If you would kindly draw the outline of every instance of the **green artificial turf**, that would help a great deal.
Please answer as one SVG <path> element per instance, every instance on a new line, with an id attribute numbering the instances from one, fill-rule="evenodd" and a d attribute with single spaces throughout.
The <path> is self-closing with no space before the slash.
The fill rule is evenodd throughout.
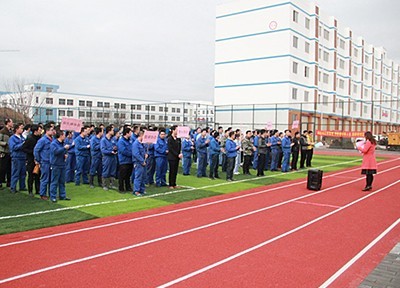
<path id="1" fill-rule="evenodd" d="M 272 172 L 266 171 L 264 178 L 255 178 L 255 171 L 251 170 L 252 176 L 239 175 L 235 176 L 236 182 L 225 182 L 226 173 L 220 173 L 221 179 L 211 180 L 207 178 L 199 178 L 195 176 L 196 169 L 194 164 L 190 176 L 183 176 L 180 169 L 178 176 L 177 183 L 183 187 L 178 190 L 170 190 L 166 187 L 159 188 L 152 186 L 146 188 L 147 197 L 136 197 L 129 193 L 121 194 L 113 190 L 105 191 L 98 187 L 90 189 L 88 185 L 76 186 L 72 183 L 66 185 L 67 195 L 72 201 L 59 201 L 55 204 L 39 199 L 37 195 L 33 198 L 29 197 L 26 192 L 13 194 L 9 193 L 8 189 L 0 190 L 0 234 L 5 234 L 75 222 L 102 217 L 117 215 L 164 206 L 177 203 L 245 190 L 257 187 L 300 178 L 306 178 L 307 170 L 291 173 Z M 322 167 L 324 173 L 360 165 L 361 157 L 315 155 L 313 159 L 313 167 Z M 56 211 L 48 213 L 32 215 L 26 215 L 22 217 L 6 219 L 2 217 L 59 209 L 68 208 L 70 210 Z"/>

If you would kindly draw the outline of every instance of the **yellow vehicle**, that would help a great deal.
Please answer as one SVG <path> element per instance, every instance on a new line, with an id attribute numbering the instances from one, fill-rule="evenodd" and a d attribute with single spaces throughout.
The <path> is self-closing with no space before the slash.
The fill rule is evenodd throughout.
<path id="1" fill-rule="evenodd" d="M 388 144 L 387 149 L 390 150 L 400 150 L 400 133 L 398 132 L 389 132 L 391 133 L 387 133 L 388 139 Z"/>

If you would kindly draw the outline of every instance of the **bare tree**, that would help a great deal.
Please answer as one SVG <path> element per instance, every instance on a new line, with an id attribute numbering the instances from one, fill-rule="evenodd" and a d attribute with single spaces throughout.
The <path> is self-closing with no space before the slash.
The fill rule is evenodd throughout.
<path id="1" fill-rule="evenodd" d="M 5 81 L 4 86 L 7 93 L 5 98 L 8 99 L 8 106 L 15 111 L 23 115 L 28 118 L 33 118 L 35 112 L 35 108 L 40 108 L 44 102 L 44 98 L 39 97 L 40 92 L 36 91 L 35 87 L 31 88 L 26 85 L 34 82 L 27 81 L 23 78 L 15 77 L 13 80 Z M 35 82 L 38 83 L 39 81 Z"/>

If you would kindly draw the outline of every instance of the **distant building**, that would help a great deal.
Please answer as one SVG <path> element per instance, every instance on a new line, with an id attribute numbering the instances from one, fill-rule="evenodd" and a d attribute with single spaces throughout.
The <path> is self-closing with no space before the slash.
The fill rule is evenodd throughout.
<path id="1" fill-rule="evenodd" d="M 219 5 L 217 9 L 216 28 L 215 99 L 217 118 L 216 123 L 252 123 L 265 123 L 269 122 L 283 130 L 296 120 L 300 120 L 302 129 L 340 130 L 369 131 L 373 120 L 375 135 L 384 131 L 399 130 L 400 120 L 399 64 L 389 59 L 384 48 L 371 46 L 362 37 L 358 37 L 351 29 L 345 27 L 333 17 L 324 14 L 319 7 L 309 1 L 256 0 L 252 1 L 242 0 Z"/>
<path id="2" fill-rule="evenodd" d="M 113 123 L 118 125 L 128 123 L 163 126 L 180 125 L 191 126 L 193 129 L 197 126 L 214 126 L 214 108 L 211 102 L 199 101 L 187 102 L 189 101 L 175 101 L 169 102 L 149 101 L 127 97 L 116 97 L 100 95 L 94 95 L 74 93 L 58 92 L 60 86 L 40 83 L 23 85 L 25 91 L 23 96 L 15 95 L 15 93 L 4 93 L 0 96 L 2 106 L 7 107 L 14 108 L 21 105 L 27 105 L 28 108 L 27 113 L 32 119 L 34 123 L 53 121 L 59 123 L 63 117 L 70 117 L 82 119 L 87 124 Z M 24 98 L 23 100 L 15 98 Z"/>

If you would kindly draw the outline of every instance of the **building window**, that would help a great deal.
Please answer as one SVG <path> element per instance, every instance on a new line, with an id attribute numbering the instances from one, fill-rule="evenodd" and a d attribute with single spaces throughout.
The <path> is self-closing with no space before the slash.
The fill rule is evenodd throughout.
<path id="1" fill-rule="evenodd" d="M 71 110 L 67 111 L 67 116 L 69 117 L 73 117 L 73 111 L 69 111 Z"/>
<path id="2" fill-rule="evenodd" d="M 136 110 L 136 105 L 134 104 L 132 105 L 131 106 L 131 110 Z"/>
<path id="3" fill-rule="evenodd" d="M 102 115 L 105 115 L 103 117 L 107 119 L 108 118 L 110 118 L 110 113 L 108 112 L 106 112 Z"/>
<path id="4" fill-rule="evenodd" d="M 165 107 L 164 112 L 168 112 L 168 107 Z"/>
<path id="5" fill-rule="evenodd" d="M 324 37 L 326 40 L 330 40 L 329 39 L 330 34 L 328 30 L 324 29 Z"/>
<path id="6" fill-rule="evenodd" d="M 119 109 L 120 107 L 119 103 L 114 103 L 114 107 L 115 109 Z"/>
<path id="7" fill-rule="evenodd" d="M 168 121 L 168 116 L 164 116 L 164 120 L 167 121 Z"/>
<path id="8" fill-rule="evenodd" d="M 353 93 L 357 93 L 358 89 L 358 88 L 356 84 L 353 84 Z"/>
<path id="9" fill-rule="evenodd" d="M 79 117 L 85 117 L 85 112 L 83 111 L 79 111 Z"/>
<path id="10" fill-rule="evenodd" d="M 294 48 L 298 48 L 298 42 L 299 38 L 297 36 L 293 36 L 293 46 Z"/>
<path id="11" fill-rule="evenodd" d="M 296 74 L 298 73 L 298 63 L 297 62 L 293 62 L 293 73 Z"/>
<path id="12" fill-rule="evenodd" d="M 141 115 L 139 113 L 136 118 L 138 119 L 136 120 L 141 120 Z"/>
<path id="13" fill-rule="evenodd" d="M 368 72 L 365 72 L 364 75 L 365 80 L 369 80 L 369 76 Z"/>
<path id="14" fill-rule="evenodd" d="M 339 44 L 340 48 L 344 50 L 345 50 L 345 41 L 342 39 L 340 39 Z"/>
<path id="15" fill-rule="evenodd" d="M 149 120 L 149 115 L 147 113 L 145 116 L 145 120 Z"/>
<path id="16" fill-rule="evenodd" d="M 368 64 L 369 62 L 369 56 L 365 55 L 365 60 L 364 58 L 365 62 L 366 63 Z"/>
<path id="17" fill-rule="evenodd" d="M 176 108 L 175 110 L 174 106 L 171 110 L 172 113 L 175 113 Z"/>
<path id="18" fill-rule="evenodd" d="M 92 107 L 93 106 L 93 102 L 91 101 L 86 101 L 86 106 L 88 107 Z"/>
<path id="19" fill-rule="evenodd" d="M 344 80 L 343 79 L 339 79 L 339 88 L 344 89 Z"/>
<path id="20" fill-rule="evenodd" d="M 65 105 L 66 104 L 66 100 L 64 99 L 59 99 L 59 105 Z"/>
<path id="21" fill-rule="evenodd" d="M 336 107 L 339 109 L 343 109 L 344 103 L 344 101 L 342 100 L 338 100 L 336 103 Z"/>
<path id="22" fill-rule="evenodd" d="M 36 86 L 36 90 L 41 90 L 42 89 L 41 86 Z"/>
<path id="23" fill-rule="evenodd" d="M 307 79 L 309 76 L 310 72 L 310 68 L 306 66 L 304 71 L 304 75 Z"/>
<path id="24" fill-rule="evenodd" d="M 163 112 L 163 108 L 165 107 L 160 106 L 159 108 L 159 112 Z"/>
<path id="25" fill-rule="evenodd" d="M 318 58 L 321 59 L 322 55 L 321 57 L 322 53 L 322 49 L 320 47 L 318 50 Z"/>
<path id="26" fill-rule="evenodd" d="M 137 110 L 142 110 L 142 106 L 140 105 L 138 105 L 136 106 Z M 139 119 L 139 118 L 138 117 L 138 119 Z"/>
<path id="27" fill-rule="evenodd" d="M 119 119 L 119 113 L 114 113 L 114 117 L 115 119 Z"/>
<path id="28" fill-rule="evenodd" d="M 46 109 L 46 116 L 52 116 L 53 114 L 53 110 L 51 109 Z"/>
<path id="29" fill-rule="evenodd" d="M 298 90 L 297 88 L 292 88 L 292 98 L 293 100 L 297 100 L 297 96 Z"/>
<path id="30" fill-rule="evenodd" d="M 369 106 L 365 105 L 363 107 L 364 112 L 362 113 L 367 114 L 368 112 L 368 107 Z"/>
<path id="31" fill-rule="evenodd" d="M 293 19 L 292 17 L 293 22 L 294 22 L 298 23 L 299 13 L 297 11 L 293 10 Z"/>
<path id="32" fill-rule="evenodd" d="M 329 75 L 325 73 L 323 75 L 323 82 L 327 84 L 329 83 Z"/>
<path id="33" fill-rule="evenodd" d="M 357 103 L 353 103 L 353 111 L 356 112 L 357 110 Z"/>
<path id="34" fill-rule="evenodd" d="M 149 111 L 149 105 L 146 105 L 145 107 L 145 111 Z"/>
<path id="35" fill-rule="evenodd" d="M 97 112 L 97 118 L 102 118 L 103 117 L 103 113 L 101 112 Z"/>
<path id="36" fill-rule="evenodd" d="M 73 105 L 74 101 L 73 99 L 67 99 L 67 105 L 69 106 L 73 106 L 74 104 Z"/>
<path id="37" fill-rule="evenodd" d="M 175 116 L 172 116 L 171 119 L 171 121 L 175 121 Z"/>
<path id="38" fill-rule="evenodd" d="M 342 59 L 340 59 L 339 62 L 339 66 L 341 69 L 345 69 L 345 61 Z"/>
<path id="39" fill-rule="evenodd" d="M 304 101 L 307 102 L 309 101 L 309 91 L 304 91 Z"/>
<path id="40" fill-rule="evenodd" d="M 369 92 L 368 89 L 365 88 L 364 91 L 364 97 L 368 97 L 369 96 Z"/>
<path id="41" fill-rule="evenodd" d="M 85 101 L 83 100 L 79 100 L 79 106 L 85 106 Z"/>
<path id="42" fill-rule="evenodd" d="M 51 98 L 46 98 L 46 104 L 53 104 L 53 99 Z"/>
<path id="43" fill-rule="evenodd" d="M 310 44 L 307 42 L 305 42 L 305 52 L 308 53 L 310 52 Z"/>
<path id="44" fill-rule="evenodd" d="M 39 102 L 39 97 L 36 97 L 36 101 L 35 101 L 37 105 Z"/>
<path id="45" fill-rule="evenodd" d="M 322 103 L 325 107 L 326 106 L 328 105 L 328 96 L 324 95 L 323 94 L 322 100 L 323 98 Z"/>
<path id="46" fill-rule="evenodd" d="M 155 120 L 155 115 L 151 115 L 150 120 Z"/>
<path id="47" fill-rule="evenodd" d="M 323 55 L 323 59 L 325 62 L 329 62 L 329 53 L 325 51 L 324 51 Z"/>
<path id="48" fill-rule="evenodd" d="M 92 116 L 92 112 L 88 112 L 90 111 L 86 112 L 86 117 L 91 118 Z"/>
<path id="49" fill-rule="evenodd" d="M 131 119 L 134 120 L 136 119 L 136 115 L 135 114 L 131 114 Z"/>
<path id="50" fill-rule="evenodd" d="M 355 55 L 353 55 L 354 57 L 358 57 L 358 51 L 355 47 L 353 50 L 353 54 Z"/>
<path id="51" fill-rule="evenodd" d="M 121 109 L 126 109 L 126 104 L 121 104 Z"/>
<path id="52" fill-rule="evenodd" d="M 126 113 L 121 113 L 120 116 L 121 119 L 126 119 Z"/>
<path id="53" fill-rule="evenodd" d="M 354 75 L 357 75 L 358 73 L 358 67 L 354 66 Z"/>
<path id="54" fill-rule="evenodd" d="M 110 103 L 108 102 L 104 102 L 104 108 L 110 108 Z"/>
<path id="55" fill-rule="evenodd" d="M 180 108 L 177 108 L 176 111 L 178 113 L 180 113 Z"/>
<path id="56" fill-rule="evenodd" d="M 103 107 L 103 102 L 97 102 L 97 107 Z"/>
<path id="57" fill-rule="evenodd" d="M 180 116 L 177 116 L 176 119 L 176 121 L 180 121 Z"/>
<path id="58" fill-rule="evenodd" d="M 306 29 L 310 29 L 310 19 L 306 17 L 305 20 L 305 27 Z"/>
<path id="59" fill-rule="evenodd" d="M 150 109 L 150 111 L 155 111 L 155 106 L 151 106 Z"/>
<path id="60" fill-rule="evenodd" d="M 46 92 L 51 93 L 53 92 L 53 88 L 51 87 L 46 87 Z"/>
<path id="61" fill-rule="evenodd" d="M 159 120 L 162 121 L 163 120 L 163 116 L 161 115 L 159 115 Z"/>
<path id="62" fill-rule="evenodd" d="M 59 116 L 65 116 L 66 115 L 65 110 L 59 110 Z"/>

